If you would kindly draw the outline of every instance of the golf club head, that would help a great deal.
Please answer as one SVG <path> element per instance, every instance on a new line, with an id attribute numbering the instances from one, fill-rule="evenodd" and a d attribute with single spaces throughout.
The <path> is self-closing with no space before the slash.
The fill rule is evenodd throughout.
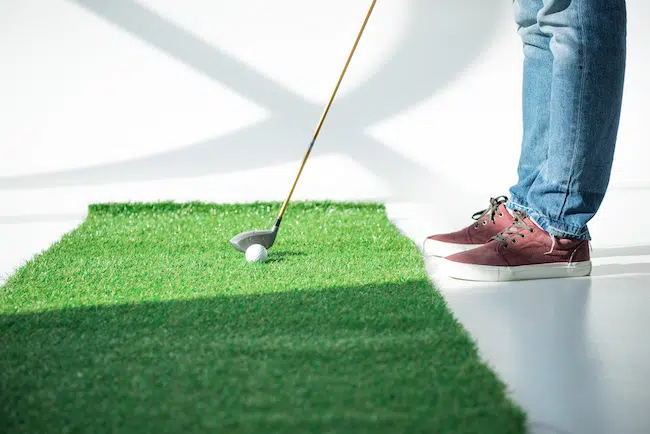
<path id="1" fill-rule="evenodd" d="M 255 230 L 241 233 L 232 238 L 230 241 L 233 247 L 240 252 L 246 252 L 248 247 L 254 244 L 259 244 L 268 249 L 273 245 L 277 234 L 278 229 L 276 225 L 272 230 Z"/>

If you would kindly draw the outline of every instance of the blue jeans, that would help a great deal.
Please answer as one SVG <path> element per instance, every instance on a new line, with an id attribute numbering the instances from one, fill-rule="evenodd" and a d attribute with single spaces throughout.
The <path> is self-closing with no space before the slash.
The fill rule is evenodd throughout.
<path id="1" fill-rule="evenodd" d="M 562 238 L 590 239 L 587 225 L 600 207 L 609 182 L 620 115 L 626 58 L 626 0 L 514 0 L 514 12 L 519 34 L 523 42 L 524 62 L 523 85 L 523 139 L 518 171 L 518 183 L 510 189 L 509 208 L 527 212 L 535 222 L 552 235 Z"/>

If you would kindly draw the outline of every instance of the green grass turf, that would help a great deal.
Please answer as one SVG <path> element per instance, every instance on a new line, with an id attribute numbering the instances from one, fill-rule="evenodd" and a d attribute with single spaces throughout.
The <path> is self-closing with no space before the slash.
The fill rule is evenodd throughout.
<path id="1" fill-rule="evenodd" d="M 370 204 L 293 203 L 266 264 L 249 264 L 227 241 L 241 231 L 269 227 L 279 204 L 226 205 L 157 203 L 92 205 L 83 224 L 16 272 L 0 290 L 0 432 L 110 432 L 248 432 L 301 433 L 310 432 L 499 433 L 524 433 L 525 414 L 507 398 L 504 385 L 480 359 L 475 344 L 449 311 L 441 295 L 429 283 L 418 249 L 391 225 L 382 206 Z"/>

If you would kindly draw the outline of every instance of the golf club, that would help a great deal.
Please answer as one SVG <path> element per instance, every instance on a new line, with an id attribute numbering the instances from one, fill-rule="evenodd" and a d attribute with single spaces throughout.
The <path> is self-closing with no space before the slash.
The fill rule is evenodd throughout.
<path id="1" fill-rule="evenodd" d="M 337 83 L 326 107 L 322 114 L 306 153 L 302 161 L 300 168 L 287 198 L 284 203 L 274 224 L 270 230 L 257 230 L 240 233 L 230 240 L 233 247 L 240 252 L 246 252 L 247 248 L 254 244 L 259 244 L 268 249 L 274 244 L 283 216 L 285 212 L 296 187 L 297 183 L 316 140 L 319 134 L 324 121 L 330 108 L 361 37 L 377 0 L 373 0 L 343 69 Z"/>

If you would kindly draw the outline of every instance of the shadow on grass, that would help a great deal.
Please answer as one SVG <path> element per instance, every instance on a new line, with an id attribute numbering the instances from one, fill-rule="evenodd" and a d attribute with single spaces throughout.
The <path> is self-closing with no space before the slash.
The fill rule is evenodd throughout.
<path id="1" fill-rule="evenodd" d="M 523 415 L 507 400 L 502 383 L 479 361 L 474 344 L 448 312 L 443 299 L 435 293 L 426 279 L 399 283 L 323 290 L 226 297 L 132 305 L 81 308 L 25 314 L 0 315 L 0 391 L 0 415 L 5 432 L 318 432 L 446 432 L 523 433 Z"/>
<path id="2" fill-rule="evenodd" d="M 269 254 L 267 262 L 280 262 L 288 258 L 292 257 L 305 256 L 305 252 L 289 251 L 279 251 L 270 253 Z"/>

